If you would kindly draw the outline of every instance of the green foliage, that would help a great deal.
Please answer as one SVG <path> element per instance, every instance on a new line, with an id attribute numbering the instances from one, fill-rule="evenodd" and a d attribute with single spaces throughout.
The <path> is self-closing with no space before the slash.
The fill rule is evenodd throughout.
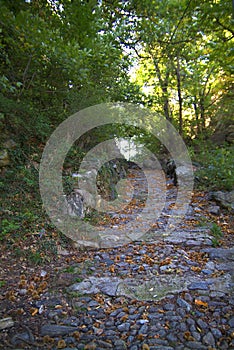
<path id="1" fill-rule="evenodd" d="M 138 53 L 138 57 L 135 73 L 133 80 L 138 83 L 142 90 L 147 96 L 145 100 L 147 104 L 162 114 L 176 126 L 182 135 L 192 137 L 206 133 L 210 121 L 215 118 L 219 110 L 219 100 L 229 92 L 232 86 L 231 73 L 233 64 L 232 59 L 233 36 L 232 23 L 232 7 L 230 1 L 173 1 L 169 0 L 164 2 L 156 1 L 150 2 L 146 0 L 135 6 L 135 35 L 138 39 L 137 45 L 132 44 Z"/>
<path id="2" fill-rule="evenodd" d="M 223 235 L 221 228 L 217 225 L 218 224 L 213 223 L 210 229 L 211 234 L 216 238 L 221 238 Z"/>
<path id="3" fill-rule="evenodd" d="M 38 169 L 44 145 L 52 131 L 68 116 L 84 108 L 98 103 L 114 101 L 134 102 L 151 108 L 172 121 L 182 134 L 189 137 L 207 134 L 212 132 L 218 120 L 233 115 L 233 100 L 232 81 L 230 76 L 232 60 L 231 2 L 227 0 L 221 1 L 179 1 L 169 0 L 163 1 L 96 1 L 68 0 L 52 1 L 0 0 L 1 11 L 0 28 L 0 144 L 10 137 L 17 143 L 17 148 L 9 151 L 11 164 L 3 170 L 4 174 L 0 183 L 0 194 L 2 198 L 3 218 L 3 229 L 0 235 L 0 240 L 11 244 L 17 238 L 26 239 L 30 233 L 47 224 L 48 218 L 43 210 L 39 192 Z M 82 138 L 69 152 L 64 163 L 63 179 L 65 192 L 72 190 L 71 171 L 76 172 L 85 152 L 94 146 L 112 137 L 128 137 L 136 142 L 143 143 L 153 152 L 158 153 L 162 145 L 150 135 L 131 127 L 111 127 L 107 129 L 93 130 Z M 227 147 L 211 150 L 201 144 L 201 151 L 193 157 L 203 165 L 197 174 L 204 189 L 231 189 L 233 185 L 233 149 Z M 53 242 L 41 240 L 38 243 L 38 251 L 28 251 L 28 258 L 35 263 L 44 262 L 46 258 L 41 251 L 57 253 L 53 248 Z M 24 250 L 15 246 L 15 254 L 26 256 Z M 130 67 L 134 67 L 132 77 L 129 76 Z M 181 92 L 181 106 L 179 106 L 179 88 Z"/>
<path id="4" fill-rule="evenodd" d="M 2 229 L 3 234 L 7 234 L 7 233 L 15 231 L 20 228 L 20 227 L 19 223 L 5 219 L 3 219 L 2 222 L 2 227 L 3 231 Z"/>
<path id="5" fill-rule="evenodd" d="M 75 278 L 74 282 L 79 283 L 83 281 L 84 279 L 85 278 L 78 277 L 76 278 Z"/>
<path id="6" fill-rule="evenodd" d="M 75 267 L 73 266 L 69 266 L 62 271 L 64 272 L 71 273 L 75 273 Z"/>
<path id="7" fill-rule="evenodd" d="M 210 233 L 211 233 L 213 237 L 212 240 L 212 245 L 215 247 L 222 245 L 221 244 L 220 238 L 223 237 L 223 233 L 220 227 L 215 223 L 213 223 L 210 229 Z"/>
<path id="8" fill-rule="evenodd" d="M 197 170 L 196 175 L 199 180 L 199 186 L 204 189 L 213 190 L 232 190 L 234 186 L 234 165 L 233 161 L 234 157 L 234 146 L 229 146 L 213 149 L 210 147 L 205 146 L 200 148 L 202 149 L 193 157 L 195 161 L 200 162 L 201 166 L 202 167 Z"/>
<path id="9" fill-rule="evenodd" d="M 2 280 L 1 282 L 0 280 L 0 288 L 5 286 L 6 285 L 6 281 Z"/>
<path id="10" fill-rule="evenodd" d="M 43 257 L 42 257 L 40 252 L 29 251 L 27 255 L 27 259 L 31 262 L 36 265 L 38 265 L 42 264 L 44 260 Z"/>
<path id="11" fill-rule="evenodd" d="M 223 233 L 221 228 L 215 223 L 208 219 L 204 217 L 205 218 L 201 218 L 198 224 L 198 226 L 203 227 L 209 227 L 209 231 L 212 236 L 212 240 L 211 238 L 212 244 L 215 248 L 216 247 L 221 245 L 221 240 L 219 240 L 223 237 Z"/>

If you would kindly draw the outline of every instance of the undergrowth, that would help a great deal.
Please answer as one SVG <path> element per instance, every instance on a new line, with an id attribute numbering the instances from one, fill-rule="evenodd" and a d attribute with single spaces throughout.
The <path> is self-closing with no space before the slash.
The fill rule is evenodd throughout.
<path id="1" fill-rule="evenodd" d="M 212 146 L 204 144 L 204 148 L 200 146 L 200 150 L 198 152 L 193 150 L 191 152 L 192 160 L 199 164 L 199 165 L 195 174 L 198 180 L 198 185 L 200 189 L 207 190 L 222 190 L 231 191 L 234 187 L 234 146 L 226 145 L 222 147 L 212 148 Z"/>

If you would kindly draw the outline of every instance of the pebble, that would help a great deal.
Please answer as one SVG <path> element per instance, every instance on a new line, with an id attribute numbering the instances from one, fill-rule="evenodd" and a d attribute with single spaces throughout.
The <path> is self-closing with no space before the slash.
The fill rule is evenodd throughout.
<path id="1" fill-rule="evenodd" d="M 215 346 L 215 340 L 213 334 L 210 332 L 209 332 L 205 335 L 204 335 L 203 339 L 203 343 L 206 345 Z"/>
<path id="2" fill-rule="evenodd" d="M 131 324 L 130 326 L 130 323 L 123 323 L 124 324 L 120 324 L 118 327 L 117 325 L 117 329 L 121 332 L 128 332 L 130 328 Z"/>
<path id="3" fill-rule="evenodd" d="M 192 283 L 188 286 L 189 290 L 208 290 L 208 286 L 206 282 L 194 282 Z"/>
<path id="4" fill-rule="evenodd" d="M 229 321 L 228 323 L 230 327 L 234 328 L 234 317 L 232 317 Z"/>
<path id="5" fill-rule="evenodd" d="M 178 298 L 177 300 L 177 304 L 181 307 L 186 308 L 187 311 L 190 311 L 191 309 L 191 305 L 183 299 L 182 298 Z"/>
<path id="6" fill-rule="evenodd" d="M 206 330 L 208 328 L 208 324 L 201 319 L 198 319 L 197 322 L 198 327 L 204 330 Z"/>

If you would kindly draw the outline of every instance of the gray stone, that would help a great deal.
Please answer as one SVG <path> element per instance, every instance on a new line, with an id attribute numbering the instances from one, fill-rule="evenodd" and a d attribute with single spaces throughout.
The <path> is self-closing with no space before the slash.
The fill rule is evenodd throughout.
<path id="1" fill-rule="evenodd" d="M 210 275 L 214 272 L 208 269 L 202 269 L 204 270 L 200 271 L 206 275 Z"/>
<path id="2" fill-rule="evenodd" d="M 234 272 L 234 264 L 232 260 L 232 262 L 227 261 L 224 263 L 217 264 L 217 270 L 222 271 L 220 270 Z"/>
<path id="3" fill-rule="evenodd" d="M 215 215 L 219 215 L 220 213 L 220 207 L 216 205 L 215 205 L 208 207 L 208 212 Z"/>
<path id="4" fill-rule="evenodd" d="M 195 321 L 191 318 L 187 318 L 187 320 L 186 321 L 189 326 L 194 326 L 195 325 Z"/>
<path id="5" fill-rule="evenodd" d="M 171 333 L 170 332 L 167 336 L 167 340 L 170 342 L 176 343 L 178 340 L 177 336 L 175 334 Z"/>
<path id="6" fill-rule="evenodd" d="M 213 261 L 209 261 L 205 264 L 205 268 L 210 270 L 214 270 L 215 268 L 215 263 Z"/>
<path id="7" fill-rule="evenodd" d="M 185 343 L 188 348 L 191 349 L 203 350 L 207 350 L 207 347 L 202 344 L 201 342 L 193 341 L 189 341 Z"/>
<path id="8" fill-rule="evenodd" d="M 202 320 L 203 319 L 198 319 L 197 322 L 197 324 L 199 327 L 200 328 L 203 330 L 208 328 L 208 327 L 207 323 Z"/>
<path id="9" fill-rule="evenodd" d="M 169 346 L 156 346 L 154 347 L 150 347 L 151 350 L 173 350 L 175 349 Z"/>
<path id="10" fill-rule="evenodd" d="M 11 317 L 7 317 L 7 318 L 0 319 L 0 330 L 7 329 L 5 328 L 10 328 L 14 326 L 14 322 L 12 318 Z"/>
<path id="11" fill-rule="evenodd" d="M 222 337 L 222 334 L 220 330 L 216 328 L 211 328 L 211 331 L 215 338 L 218 339 Z"/>
<path id="12" fill-rule="evenodd" d="M 209 255 L 211 259 L 215 259 L 230 260 L 234 260 L 234 248 L 224 249 L 226 248 L 209 248 L 205 250 Z"/>
<path id="13" fill-rule="evenodd" d="M 228 324 L 230 325 L 230 327 L 234 328 L 234 317 L 233 317 L 229 320 Z"/>
<path id="14" fill-rule="evenodd" d="M 13 336 L 11 340 L 11 343 L 14 345 L 20 344 L 26 342 L 27 344 L 27 341 L 32 342 L 34 342 L 34 337 L 32 333 L 30 332 L 21 332 L 23 333 L 18 333 Z"/>
<path id="15" fill-rule="evenodd" d="M 206 335 L 205 334 L 203 338 L 203 342 L 205 345 L 214 346 L 215 346 L 215 340 L 213 334 L 210 332 L 209 331 Z"/>
<path id="16" fill-rule="evenodd" d="M 200 333 L 196 332 L 197 331 L 192 331 L 192 333 L 191 334 L 196 341 L 200 341 L 201 340 L 201 336 Z"/>
<path id="17" fill-rule="evenodd" d="M 230 192 L 225 192 L 221 191 L 213 192 L 210 194 L 212 199 L 213 199 L 218 202 L 222 206 L 225 208 L 230 208 L 234 210 L 234 190 Z"/>
<path id="18" fill-rule="evenodd" d="M 89 302 L 88 305 L 90 307 L 96 307 L 100 304 L 96 301 L 93 300 Z"/>
<path id="19" fill-rule="evenodd" d="M 181 332 L 185 332 L 187 330 L 187 326 L 185 322 L 181 322 L 180 324 L 180 328 Z"/>
<path id="20" fill-rule="evenodd" d="M 107 295 L 112 296 L 116 296 L 117 289 L 119 284 L 119 282 L 107 282 L 101 285 L 100 283 L 99 287 L 100 291 Z"/>
<path id="21" fill-rule="evenodd" d="M 170 311 L 174 310 L 175 306 L 174 304 L 168 303 L 164 305 L 164 310 L 169 311 Z"/>
<path id="22" fill-rule="evenodd" d="M 187 311 L 189 312 L 191 309 L 191 305 L 183 299 L 182 298 L 178 298 L 177 300 L 177 304 L 181 307 L 186 308 Z"/>
<path id="23" fill-rule="evenodd" d="M 102 340 L 96 340 L 97 344 L 101 347 L 105 349 L 112 349 L 112 345 L 109 343 Z"/>
<path id="24" fill-rule="evenodd" d="M 114 310 L 113 313 L 112 311 L 110 315 L 111 317 L 115 317 L 122 311 L 120 309 L 118 309 Z"/>
<path id="25" fill-rule="evenodd" d="M 112 337 L 112 338 L 117 335 L 117 332 L 111 329 L 109 330 L 105 330 L 105 333 L 107 337 Z"/>
<path id="26" fill-rule="evenodd" d="M 114 345 L 116 349 L 120 348 L 121 349 L 127 349 L 127 347 L 126 342 L 120 339 L 119 339 L 115 341 Z"/>
<path id="27" fill-rule="evenodd" d="M 185 293 L 184 295 L 184 299 L 188 302 L 192 302 L 193 300 L 192 296 L 188 293 Z"/>
<path id="28" fill-rule="evenodd" d="M 128 332 L 130 328 L 130 323 L 128 322 L 124 322 L 126 323 L 123 323 L 118 326 L 117 327 L 120 332 Z"/>
<path id="29" fill-rule="evenodd" d="M 130 347 L 130 350 L 138 350 L 138 346 L 134 345 Z"/>
<path id="30" fill-rule="evenodd" d="M 147 319 L 139 319 L 139 321 L 138 319 L 136 323 L 138 324 L 139 323 L 141 325 L 143 325 L 149 322 Z"/>
<path id="31" fill-rule="evenodd" d="M 187 287 L 191 290 L 208 290 L 208 286 L 206 282 L 202 282 L 202 281 L 200 282 L 194 282 L 192 283 Z"/>
<path id="32" fill-rule="evenodd" d="M 142 325 L 142 326 L 139 330 L 139 334 L 147 334 L 148 330 L 148 326 L 149 325 L 146 324 Z"/>
<path id="33" fill-rule="evenodd" d="M 68 326 L 56 325 L 48 324 L 46 324 L 41 327 L 41 336 L 49 335 L 49 336 L 53 337 L 57 336 L 64 335 L 75 332 L 77 329 L 78 331 L 77 327 Z"/>

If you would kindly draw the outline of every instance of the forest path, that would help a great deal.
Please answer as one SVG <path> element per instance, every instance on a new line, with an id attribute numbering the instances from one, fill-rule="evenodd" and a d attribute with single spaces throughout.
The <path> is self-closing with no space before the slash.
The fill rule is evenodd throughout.
<path id="1" fill-rule="evenodd" d="M 51 257 L 50 263 L 39 266 L 32 266 L 22 259 L 14 259 L 7 251 L 2 254 L 1 263 L 2 279 L 6 282 L 1 288 L 2 294 L 0 301 L 1 315 L 0 319 L 1 337 L 0 348 L 9 349 L 126 349 L 134 350 L 141 349 L 171 350 L 176 349 L 234 349 L 233 284 L 233 261 L 234 257 L 232 219 L 229 212 L 221 210 L 219 215 L 212 214 L 215 203 L 209 202 L 205 193 L 195 191 L 187 214 L 176 230 L 169 233 L 163 230 L 176 197 L 176 188 L 168 183 L 167 203 L 162 213 L 152 229 L 133 242 L 114 247 L 80 251 L 76 249 L 59 247 L 57 258 Z M 113 225 L 123 224 L 115 216 Z M 130 220 L 128 216 L 122 214 L 122 220 Z M 139 226 L 144 227 L 143 220 Z M 222 229 L 222 235 L 217 227 Z"/>

